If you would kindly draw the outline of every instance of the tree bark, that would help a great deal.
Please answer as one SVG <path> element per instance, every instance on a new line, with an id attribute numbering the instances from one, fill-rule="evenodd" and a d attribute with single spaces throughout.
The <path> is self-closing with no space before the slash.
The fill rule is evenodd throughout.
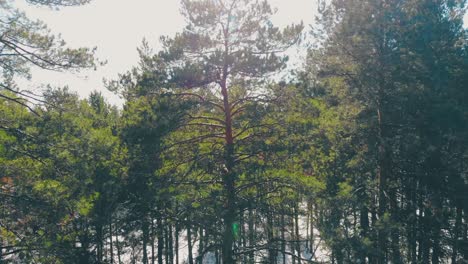
<path id="1" fill-rule="evenodd" d="M 158 264 L 163 264 L 163 254 L 164 244 L 163 231 L 163 227 L 162 220 L 160 215 L 158 215 L 157 218 L 157 234 L 158 252 Z"/>
<path id="2" fill-rule="evenodd" d="M 302 256 L 301 252 L 301 248 L 299 228 L 299 208 L 298 210 L 299 204 L 296 204 L 295 207 L 294 211 L 295 223 L 295 234 L 296 244 L 295 242 L 296 247 L 296 251 L 298 255 L 298 264 L 301 264 L 301 260 Z"/>
<path id="3" fill-rule="evenodd" d="M 144 264 L 148 264 L 148 255 L 147 248 L 149 240 L 149 228 L 147 219 L 143 219 L 142 222 L 142 232 L 143 240 L 142 238 L 143 248 L 143 252 L 142 263 Z"/>
<path id="4" fill-rule="evenodd" d="M 110 245 L 110 263 L 113 264 L 114 264 L 114 258 L 113 241 L 113 237 L 112 220 L 112 215 L 111 213 L 109 220 L 109 229 Z"/>
<path id="5" fill-rule="evenodd" d="M 460 238 L 462 219 L 462 210 L 460 206 L 457 206 L 456 209 L 456 217 L 454 231 L 454 236 L 452 244 L 452 254 L 451 258 L 452 264 L 456 264 L 458 256 L 459 236 Z"/>
<path id="6" fill-rule="evenodd" d="M 249 252 L 248 263 L 250 264 L 254 264 L 255 262 L 254 252 L 255 240 L 255 222 L 253 209 L 251 205 L 250 204 L 248 211 L 248 220 L 249 240 L 249 246 L 251 251 Z"/>
<path id="7" fill-rule="evenodd" d="M 188 252 L 188 264 L 194 264 L 193 257 L 193 252 L 192 237 L 191 228 L 189 224 L 187 224 L 187 234 Z"/>

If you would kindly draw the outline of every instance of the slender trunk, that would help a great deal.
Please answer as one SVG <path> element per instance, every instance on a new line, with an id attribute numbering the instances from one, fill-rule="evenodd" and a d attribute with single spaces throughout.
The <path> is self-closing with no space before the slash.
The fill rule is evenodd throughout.
<path id="1" fill-rule="evenodd" d="M 276 254 L 277 256 L 275 241 L 274 242 L 273 225 L 274 225 L 271 213 L 271 211 L 270 210 L 267 214 L 267 225 L 266 229 L 268 242 L 268 253 L 269 263 L 276 263 Z"/>
<path id="2" fill-rule="evenodd" d="M 200 228 L 199 231 L 199 244 L 197 262 L 198 264 L 202 264 L 203 262 L 204 240 L 204 232 L 202 228 Z"/>
<path id="3" fill-rule="evenodd" d="M 173 231 L 173 227 L 171 223 L 169 226 L 169 235 L 168 233 L 169 239 L 169 252 L 170 262 L 171 264 L 174 263 L 174 248 Z"/>
<path id="4" fill-rule="evenodd" d="M 371 213 L 371 217 L 372 227 L 375 228 L 377 224 L 377 217 L 376 200 L 377 200 L 375 195 L 373 195 L 372 198 Z M 377 252 L 376 254 L 377 249 L 374 245 L 373 248 L 372 252 L 369 253 L 369 264 L 376 264 L 377 262 Z M 375 241 L 375 237 L 373 237 L 374 242 Z"/>
<path id="5" fill-rule="evenodd" d="M 164 226 L 165 226 L 164 231 L 164 235 L 165 253 L 165 262 L 166 264 L 170 264 L 170 257 L 169 255 L 170 251 L 169 246 L 170 248 L 169 239 L 169 234 L 167 221 L 165 221 Z"/>
<path id="6" fill-rule="evenodd" d="M 310 249 L 309 245 L 310 237 L 310 232 L 309 232 L 311 220 L 310 222 L 310 204 L 311 203 L 307 202 L 306 223 L 306 230 L 305 245 L 305 249 L 308 250 Z"/>
<path id="7" fill-rule="evenodd" d="M 96 240 L 97 244 L 96 247 L 97 261 L 99 264 L 103 263 L 103 228 L 101 224 L 99 222 L 96 226 Z M 99 219 L 98 221 L 100 221 Z"/>
<path id="8" fill-rule="evenodd" d="M 431 214 L 430 209 L 426 208 L 424 211 L 423 221 L 423 225 L 421 230 L 420 230 L 422 238 L 421 249 L 422 247 L 422 263 L 430 263 L 430 247 L 431 249 L 430 240 L 430 234 L 427 233 L 430 229 L 430 224 Z"/>
<path id="9" fill-rule="evenodd" d="M 463 209 L 464 221 L 464 227 L 463 238 L 461 242 L 463 246 L 464 247 L 459 247 L 460 253 L 463 256 L 464 260 L 468 260 L 468 213 L 466 209 Z"/>
<path id="10" fill-rule="evenodd" d="M 215 251 L 215 264 L 220 264 L 219 251 L 217 248 Z"/>
<path id="11" fill-rule="evenodd" d="M 121 247 L 119 241 L 118 237 L 119 238 L 118 228 L 117 230 L 116 235 L 116 245 L 117 251 L 118 263 L 121 264 L 122 264 L 121 257 Z"/>
<path id="12" fill-rule="evenodd" d="M 1 235 L 0 238 L 0 264 L 1 264 L 5 263 L 3 261 L 3 241 Z"/>
<path id="13" fill-rule="evenodd" d="M 163 254 L 164 244 L 163 231 L 163 227 L 162 220 L 160 215 L 158 215 L 157 218 L 157 234 L 158 252 L 158 264 L 163 264 Z"/>
<path id="14" fill-rule="evenodd" d="M 143 252 L 142 263 L 144 264 L 148 264 L 148 255 L 147 248 L 149 240 L 149 228 L 147 219 L 144 218 L 142 221 L 142 234 Z"/>
<path id="15" fill-rule="evenodd" d="M 408 209 L 410 222 L 407 226 L 408 231 L 408 253 L 409 251 L 408 261 L 411 263 L 416 263 L 417 259 L 417 201 L 417 195 L 416 197 L 417 190 L 417 186 L 416 179 L 411 179 L 411 183 L 407 189 L 407 196 L 409 196 L 409 207 Z"/>
<path id="16" fill-rule="evenodd" d="M 152 217 L 151 222 L 151 264 L 155 264 L 155 233 L 154 220 Z"/>
<path id="17" fill-rule="evenodd" d="M 109 229 L 110 245 L 110 263 L 113 264 L 114 264 L 114 259 L 113 242 L 113 237 L 112 220 L 112 215 L 111 213 L 109 220 Z"/>
<path id="18" fill-rule="evenodd" d="M 3 246 L 0 242 L 0 264 L 3 264 L 3 256 L 2 258 L 3 252 L 3 247 L 2 249 Z"/>
<path id="19" fill-rule="evenodd" d="M 228 90 L 227 83 L 229 72 L 229 20 L 223 33 L 224 35 L 224 60 L 223 64 L 222 77 L 220 81 L 221 92 L 223 99 L 223 104 L 225 119 L 225 146 L 224 150 L 225 158 L 225 171 L 223 174 L 223 180 L 226 197 L 224 214 L 223 218 L 224 222 L 224 233 L 222 251 L 223 264 L 235 264 L 233 248 L 234 242 L 233 224 L 235 223 L 236 209 L 235 179 L 236 175 L 234 171 L 234 164 L 235 160 L 234 153 L 234 143 L 232 115 L 231 107 Z"/>
<path id="20" fill-rule="evenodd" d="M 441 224 L 439 219 L 442 217 L 440 212 L 441 212 L 442 205 L 441 198 L 440 199 L 441 194 L 437 194 L 436 196 L 435 194 L 435 199 L 434 204 L 436 205 L 434 211 L 432 219 L 433 219 L 430 230 L 431 230 L 432 238 L 432 264 L 438 264 L 440 263 L 441 253 L 441 240 L 440 236 L 441 230 Z"/>
<path id="21" fill-rule="evenodd" d="M 293 214 L 291 216 L 291 223 L 290 229 L 291 227 L 290 236 L 290 249 L 292 254 L 291 259 L 292 257 L 292 263 L 295 264 L 296 264 L 295 245 L 295 241 L 296 239 L 295 234 L 294 211 Z"/>
<path id="22" fill-rule="evenodd" d="M 378 204 L 379 202 L 378 211 L 379 221 L 383 221 L 385 213 L 387 212 L 387 201 L 385 192 L 387 187 L 387 177 L 388 169 L 387 165 L 388 161 L 386 146 L 383 135 L 384 131 L 381 108 L 377 109 L 378 123 L 378 138 L 379 142 L 378 157 L 378 171 L 377 169 L 378 188 L 379 192 L 378 197 Z M 387 235 L 384 229 L 386 227 L 381 226 L 378 231 L 378 241 L 379 251 L 378 264 L 387 264 L 386 252 L 387 254 Z"/>
<path id="23" fill-rule="evenodd" d="M 240 228 L 241 233 L 239 237 L 239 242 L 243 249 L 246 249 L 247 247 L 247 236 L 246 232 L 245 221 L 244 213 L 243 210 L 240 214 L 239 218 Z M 243 254 L 242 257 L 242 263 L 248 263 L 247 256 L 247 254 Z"/>
<path id="24" fill-rule="evenodd" d="M 310 217 L 310 235 L 309 233 L 310 240 L 309 244 L 310 248 L 310 252 L 314 255 L 312 256 L 314 259 L 315 255 L 315 237 L 314 230 L 315 226 L 314 215 L 314 205 L 311 201 L 310 208 L 310 213 L 309 211 Z"/>
<path id="25" fill-rule="evenodd" d="M 227 173 L 225 180 L 225 186 L 227 198 L 225 211 L 224 214 L 224 226 L 223 249 L 223 264 L 235 264 L 233 252 L 234 236 L 233 228 L 235 220 L 235 195 L 233 175 L 232 173 Z M 229 150 L 228 156 L 232 154 L 232 150 Z M 228 145 L 228 149 L 232 149 L 232 145 Z"/>
<path id="26" fill-rule="evenodd" d="M 398 228 L 392 228 L 391 232 L 391 236 L 392 258 L 392 263 L 397 264 L 403 264 L 400 251 L 400 234 Z M 398 220 L 397 215 L 399 214 L 396 193 L 396 191 L 393 187 L 390 191 L 390 199 L 391 215 L 392 221 L 394 224 L 398 224 Z"/>
<path id="27" fill-rule="evenodd" d="M 282 253 L 282 263 L 285 264 L 286 264 L 286 243 L 285 230 L 286 226 L 285 221 L 285 217 L 284 212 L 282 212 L 281 217 L 281 231 L 282 249 L 281 247 Z"/>
<path id="28" fill-rule="evenodd" d="M 193 250 L 192 239 L 191 228 L 189 224 L 187 226 L 187 234 L 188 252 L 188 264 L 194 264 L 193 257 Z"/>
<path id="29" fill-rule="evenodd" d="M 454 235 L 452 247 L 452 254 L 451 258 L 452 264 L 456 264 L 458 255 L 458 250 L 460 233 L 462 218 L 462 210 L 460 206 L 457 206 L 456 209 L 456 217 L 454 231 Z"/>
<path id="30" fill-rule="evenodd" d="M 255 225 L 254 213 L 251 205 L 249 206 L 248 215 L 248 219 L 249 239 L 249 246 L 250 250 L 249 255 L 249 259 L 248 263 L 250 264 L 254 264 L 255 261 L 254 256 L 255 236 L 255 229 L 254 225 Z"/>
<path id="31" fill-rule="evenodd" d="M 178 264 L 179 264 L 179 235 L 180 231 L 179 229 L 179 225 L 180 224 L 176 223 L 175 228 L 175 263 Z"/>
<path id="32" fill-rule="evenodd" d="M 296 245 L 296 249 L 298 256 L 298 264 L 301 264 L 301 246 L 300 242 L 299 225 L 299 215 L 298 204 L 296 204 L 295 209 L 294 215 L 295 219 L 295 231 Z"/>
<path id="33" fill-rule="evenodd" d="M 424 240 L 424 214 L 423 199 L 423 195 L 421 192 L 421 194 L 418 198 L 418 209 L 417 236 L 418 245 L 417 258 L 417 262 L 420 263 L 422 262 L 423 249 L 425 245 Z M 418 191 L 422 192 L 422 189 Z"/>

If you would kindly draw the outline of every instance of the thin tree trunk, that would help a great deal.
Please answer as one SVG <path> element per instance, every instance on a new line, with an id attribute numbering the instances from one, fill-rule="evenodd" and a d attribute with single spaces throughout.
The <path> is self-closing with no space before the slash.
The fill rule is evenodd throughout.
<path id="1" fill-rule="evenodd" d="M 301 248 L 299 228 L 299 208 L 298 210 L 299 205 L 297 204 L 296 203 L 294 215 L 295 219 L 295 233 L 296 245 L 296 249 L 298 256 L 298 264 L 301 264 L 301 256 L 302 256 L 301 252 Z"/>
<path id="2" fill-rule="evenodd" d="M 379 205 L 378 210 L 379 221 L 383 221 L 385 213 L 387 212 L 387 201 L 385 192 L 387 188 L 388 159 L 388 155 L 383 135 L 384 134 L 383 119 L 381 110 L 377 108 L 378 126 L 379 147 L 378 152 L 378 166 L 377 170 L 378 188 L 379 191 L 378 198 Z M 386 264 L 387 262 L 386 253 L 387 255 L 387 235 L 383 227 L 381 226 L 378 231 L 378 241 L 379 251 L 378 264 Z"/>
<path id="3" fill-rule="evenodd" d="M 112 220 L 112 215 L 111 213 L 109 220 L 109 229 L 110 245 L 110 258 L 111 264 L 114 264 L 114 259 L 113 242 L 113 237 Z"/>
<path id="4" fill-rule="evenodd" d="M 99 222 L 96 226 L 96 237 L 97 243 L 96 248 L 97 260 L 99 264 L 101 264 L 103 261 L 103 228 L 101 224 Z M 98 221 L 100 221 L 99 219 Z"/>
<path id="5" fill-rule="evenodd" d="M 438 264 L 440 263 L 441 253 L 441 243 L 440 238 L 441 228 L 441 224 L 439 219 L 442 217 L 440 213 L 442 206 L 441 198 L 441 194 L 436 194 L 434 199 L 435 199 L 434 203 L 436 207 L 435 208 L 432 219 L 434 219 L 432 222 L 430 230 L 431 230 L 432 238 L 432 264 Z"/>
<path id="6" fill-rule="evenodd" d="M 458 250 L 460 233 L 462 218 L 462 210 L 460 206 L 457 206 L 456 209 L 456 217 L 454 231 L 454 237 L 452 245 L 452 254 L 451 258 L 452 264 L 456 264 L 458 256 Z"/>
<path id="7" fill-rule="evenodd" d="M 121 257 L 121 246 L 119 242 L 119 233 L 117 228 L 116 237 L 116 245 L 117 251 L 118 263 L 121 264 L 122 264 Z"/>
<path id="8" fill-rule="evenodd" d="M 169 233 L 167 221 L 164 221 L 164 227 L 165 225 L 164 232 L 164 236 L 165 254 L 165 262 L 166 264 L 170 264 L 170 252 Z"/>
<path id="9" fill-rule="evenodd" d="M 157 218 L 157 230 L 158 256 L 158 264 L 163 264 L 163 254 L 164 244 L 163 231 L 163 227 L 162 220 L 160 215 L 158 215 Z"/>
<path id="10" fill-rule="evenodd" d="M 198 257 L 198 264 L 202 264 L 203 260 L 204 242 L 204 232 L 202 228 L 200 228 L 199 231 L 199 240 Z"/>
<path id="11" fill-rule="evenodd" d="M 268 253 L 269 263 L 276 263 L 276 257 L 277 253 L 276 248 L 276 244 L 275 244 L 273 231 L 274 225 L 272 217 L 271 212 L 268 212 L 267 215 L 267 224 L 266 228 L 268 243 Z"/>
<path id="12" fill-rule="evenodd" d="M 154 220 L 152 217 L 151 222 L 151 264 L 155 264 L 155 243 L 156 239 L 155 238 L 155 233 Z"/>
<path id="13" fill-rule="evenodd" d="M 392 259 L 392 263 L 397 264 L 403 264 L 400 251 L 400 234 L 398 228 L 392 228 L 391 233 Z M 390 193 L 390 205 L 392 214 L 391 214 L 394 225 L 398 223 L 397 215 L 399 214 L 396 194 L 396 190 L 392 188 L 389 193 Z"/>
<path id="14" fill-rule="evenodd" d="M 189 224 L 187 226 L 187 234 L 188 252 L 188 264 L 194 264 L 193 257 L 193 250 L 192 239 L 191 228 Z"/>
<path id="15" fill-rule="evenodd" d="M 286 228 L 285 217 L 284 212 L 282 212 L 281 217 L 281 231 L 282 249 L 282 263 L 285 264 L 286 264 L 286 245 L 285 228 Z"/>
<path id="16" fill-rule="evenodd" d="M 296 263 L 295 248 L 295 241 L 296 239 L 295 234 L 294 211 L 293 214 L 291 216 L 291 224 L 290 229 L 291 227 L 290 236 L 290 249 L 292 254 L 291 259 L 292 257 L 292 263 L 294 264 Z"/>
<path id="17" fill-rule="evenodd" d="M 0 264 L 3 264 L 3 241 L 1 235 L 0 238 Z"/>
<path id="18" fill-rule="evenodd" d="M 149 228 L 147 219 L 144 218 L 142 221 L 142 232 L 143 240 L 142 238 L 143 246 L 143 254 L 142 263 L 144 264 L 148 264 L 148 255 L 147 248 L 149 240 Z"/>
<path id="19" fill-rule="evenodd" d="M 179 264 L 179 235 L 180 231 L 179 229 L 179 225 L 177 222 L 175 225 L 175 263 L 178 264 Z"/>
<path id="20" fill-rule="evenodd" d="M 430 209 L 426 208 L 424 211 L 423 221 L 423 225 L 420 231 L 421 232 L 422 240 L 421 246 L 422 250 L 422 263 L 430 263 L 430 247 L 431 249 L 430 240 L 430 234 L 426 233 L 430 230 L 430 222 L 431 216 Z"/>
<path id="21" fill-rule="evenodd" d="M 249 239 L 249 246 L 251 251 L 249 253 L 249 264 L 254 264 L 255 261 L 254 256 L 255 236 L 255 224 L 254 213 L 251 205 L 249 206 L 248 215 L 248 219 Z"/>
<path id="22" fill-rule="evenodd" d="M 216 264 L 220 264 L 219 251 L 217 248 L 215 251 L 215 262 Z"/>

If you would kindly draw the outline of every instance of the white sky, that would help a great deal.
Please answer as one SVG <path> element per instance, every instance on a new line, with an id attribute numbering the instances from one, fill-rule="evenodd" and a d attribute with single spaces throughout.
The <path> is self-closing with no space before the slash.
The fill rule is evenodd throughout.
<path id="1" fill-rule="evenodd" d="M 80 96 L 85 97 L 93 90 L 100 90 L 111 103 L 119 104 L 123 103 L 117 96 L 107 91 L 102 84 L 103 78 L 113 79 L 120 73 L 127 71 L 138 62 L 138 55 L 136 49 L 140 45 L 143 38 L 147 39 L 153 47 L 157 50 L 159 35 L 172 35 L 184 28 L 184 20 L 179 11 L 179 0 L 94 0 L 89 4 L 84 6 L 63 8 L 59 11 L 48 8 L 28 5 L 24 0 L 15 0 L 15 6 L 25 12 L 29 18 L 43 20 L 53 33 L 60 34 L 70 47 L 97 47 L 97 57 L 108 62 L 105 66 L 98 67 L 97 71 L 84 71 L 77 74 L 52 72 L 36 69 L 32 71 L 33 77 L 30 82 L 20 83 L 31 90 L 37 91 L 41 84 L 50 84 L 54 86 L 69 86 L 71 90 L 78 92 Z M 316 9 L 315 4 L 317 0 L 269 0 L 272 6 L 278 8 L 278 12 L 273 19 L 276 24 L 281 26 L 302 21 L 307 25 L 312 23 Z"/>

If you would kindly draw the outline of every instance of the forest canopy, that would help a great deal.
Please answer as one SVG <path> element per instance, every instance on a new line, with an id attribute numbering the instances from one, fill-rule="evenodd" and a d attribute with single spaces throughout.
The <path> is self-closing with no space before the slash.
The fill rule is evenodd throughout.
<path id="1" fill-rule="evenodd" d="M 180 0 L 180 9 L 186 24 L 177 34 L 160 37 L 158 49 L 145 41 L 138 47 L 139 63 L 117 77 L 108 76 L 105 87 L 124 99 L 123 107 L 112 105 L 100 91 L 94 91 L 85 99 L 67 87 L 49 87 L 40 94 L 23 87 L 17 78 L 30 78 L 33 67 L 48 71 L 77 71 L 102 66 L 91 47 L 70 48 L 60 36 L 52 34 L 44 23 L 34 20 L 15 8 L 11 0 L 0 0 L 0 264 L 19 263 L 64 264 L 283 263 L 381 264 L 388 263 L 468 263 L 468 125 L 468 34 L 463 22 L 467 6 L 466 0 L 339 0 L 319 1 L 315 22 L 311 25 L 293 24 L 279 27 L 272 21 L 277 9 L 265 0 Z M 91 0 L 28 0 L 29 5 L 61 9 L 89 4 Z M 288 67 L 294 49 L 309 43 L 300 67 Z"/>

